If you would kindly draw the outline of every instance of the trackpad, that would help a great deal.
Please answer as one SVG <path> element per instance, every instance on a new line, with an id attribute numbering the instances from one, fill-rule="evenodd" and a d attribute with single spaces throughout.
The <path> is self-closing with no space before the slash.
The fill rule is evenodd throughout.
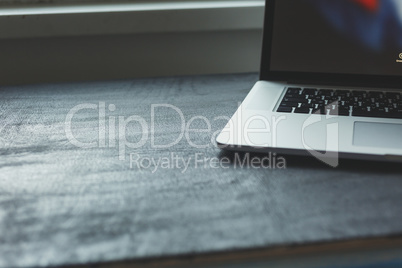
<path id="1" fill-rule="evenodd" d="M 355 122 L 354 126 L 354 130 L 353 145 L 357 146 L 372 147 L 392 148 L 397 149 L 402 149 L 402 124 L 383 123 L 361 122 Z"/>

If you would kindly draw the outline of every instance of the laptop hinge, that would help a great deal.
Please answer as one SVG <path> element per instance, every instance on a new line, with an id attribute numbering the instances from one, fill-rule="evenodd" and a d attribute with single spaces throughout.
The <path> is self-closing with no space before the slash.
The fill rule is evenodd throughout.
<path id="1" fill-rule="evenodd" d="M 289 80 L 285 82 L 288 84 L 295 84 L 306 85 L 310 85 L 314 86 L 315 85 L 336 86 L 344 88 L 345 87 L 356 87 L 373 88 L 377 88 L 382 86 L 377 84 L 373 84 L 369 85 L 365 83 L 355 83 L 351 82 L 345 83 L 345 81 L 338 81 L 340 82 L 332 81 L 325 81 L 321 80 L 317 81 L 318 80 L 313 81 L 297 80 Z M 393 88 L 392 86 L 388 85 L 383 85 L 382 87 L 391 88 Z"/>

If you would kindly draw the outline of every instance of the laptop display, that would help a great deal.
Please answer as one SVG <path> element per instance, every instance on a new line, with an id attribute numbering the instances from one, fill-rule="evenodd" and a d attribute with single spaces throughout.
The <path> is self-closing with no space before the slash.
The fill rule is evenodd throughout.
<path id="1" fill-rule="evenodd" d="M 350 74 L 363 74 L 393 76 L 402 76 L 402 0 L 275 0 L 270 66 L 270 70 L 277 71 L 325 73 Z"/>

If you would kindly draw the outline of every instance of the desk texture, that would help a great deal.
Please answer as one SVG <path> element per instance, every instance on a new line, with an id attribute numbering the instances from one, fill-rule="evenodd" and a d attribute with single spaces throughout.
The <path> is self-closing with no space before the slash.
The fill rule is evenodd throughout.
<path id="1" fill-rule="evenodd" d="M 256 74 L 186 77 L 12 87 L 1 87 L 0 92 L 0 267 L 53 266 L 75 264 L 84 264 L 255 248 L 305 244 L 378 237 L 399 236 L 402 232 L 402 169 L 400 165 L 357 161 L 341 161 L 340 167 L 334 169 L 314 159 L 284 156 L 287 169 L 240 167 L 235 165 L 235 155 L 216 148 L 210 141 L 213 133 L 223 128 L 226 122 L 218 116 L 231 116 L 258 78 Z M 119 115 L 125 119 L 134 115 L 143 118 L 148 128 L 148 138 L 140 148 L 125 148 L 124 160 L 120 159 L 119 138 L 114 139 L 108 128 L 115 117 L 115 136 L 119 137 Z M 208 144 L 203 148 L 196 148 L 189 143 L 185 134 L 175 145 L 168 148 L 154 148 L 175 141 L 179 138 L 182 118 L 172 107 L 176 107 L 182 111 L 186 123 L 196 116 L 203 116 L 211 122 L 211 132 L 189 132 L 187 136 L 194 144 Z M 71 132 L 78 141 L 99 144 L 94 148 L 81 148 L 73 144 L 66 133 L 66 119 L 69 112 L 79 104 L 92 105 L 77 111 L 72 118 Z M 139 124 L 134 121 L 127 125 L 124 132 L 127 140 L 133 143 L 140 140 L 143 133 Z M 188 168 L 170 162 L 171 167 L 159 168 L 149 161 L 175 158 L 190 161 Z M 196 154 L 200 158 L 233 159 L 220 168 L 206 159 L 195 165 Z M 154 128 L 151 129 L 151 104 L 169 104 L 169 107 L 155 107 Z M 206 123 L 199 118 L 192 121 L 191 128 L 206 128 Z M 105 103 L 105 124 L 99 127 L 99 112 Z M 134 162 L 130 168 L 130 155 L 143 161 L 139 169 Z M 102 137 L 106 137 L 104 148 Z"/>

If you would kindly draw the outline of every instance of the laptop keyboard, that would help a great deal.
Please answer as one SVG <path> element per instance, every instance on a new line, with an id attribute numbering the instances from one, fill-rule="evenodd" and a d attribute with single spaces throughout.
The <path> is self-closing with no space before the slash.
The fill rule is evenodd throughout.
<path id="1" fill-rule="evenodd" d="M 396 92 L 367 91 L 359 90 L 338 90 L 307 88 L 296 88 L 292 87 L 287 90 L 276 112 L 288 113 L 311 114 L 350 116 L 375 117 L 386 118 L 395 118 L 402 119 L 402 97 L 400 93 Z"/>

